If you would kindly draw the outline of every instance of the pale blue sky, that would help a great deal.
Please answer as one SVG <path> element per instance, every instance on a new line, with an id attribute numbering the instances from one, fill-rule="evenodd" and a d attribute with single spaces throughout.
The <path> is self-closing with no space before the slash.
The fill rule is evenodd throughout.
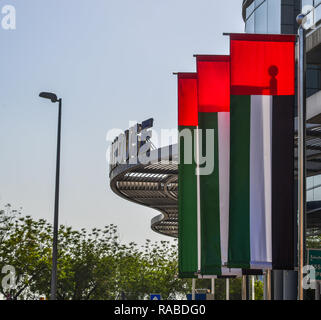
<path id="1" fill-rule="evenodd" d="M 37 97 L 40 91 L 53 91 L 63 98 L 62 152 L 60 222 L 76 228 L 102 227 L 110 222 L 118 225 L 122 241 L 143 243 L 145 239 L 162 240 L 169 238 L 158 235 L 150 230 L 150 219 L 160 212 L 125 201 L 110 191 L 105 154 L 108 145 L 105 139 L 107 131 L 113 128 L 127 129 L 129 120 L 142 121 L 152 116 L 155 120 L 155 129 L 175 128 L 177 124 L 176 79 L 171 73 L 175 71 L 195 71 L 195 61 L 192 54 L 228 54 L 228 38 L 223 36 L 222 32 L 244 32 L 244 25 L 241 15 L 242 0 L 56 0 L 0 0 L 0 9 L 7 4 L 15 5 L 17 28 L 13 31 L 0 30 L 0 89 L 0 207 L 7 203 L 24 208 L 23 212 L 37 218 L 45 218 L 51 222 L 53 217 L 57 111 L 57 105 Z"/>

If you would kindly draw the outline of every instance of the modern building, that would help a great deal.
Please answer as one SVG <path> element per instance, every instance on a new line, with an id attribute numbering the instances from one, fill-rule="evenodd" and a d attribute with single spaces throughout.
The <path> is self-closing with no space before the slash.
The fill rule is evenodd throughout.
<path id="1" fill-rule="evenodd" d="M 178 187 L 177 146 L 169 146 L 167 155 L 159 149 L 152 150 L 154 156 L 151 165 L 136 165 L 122 164 L 110 169 L 110 184 L 113 191 L 120 196 L 126 199 L 162 212 L 151 220 L 151 228 L 155 231 L 162 234 L 177 237 L 178 231 L 178 210 L 177 191 Z M 321 199 L 321 92 L 321 76 L 320 72 L 321 58 L 321 0 L 307 1 L 316 6 L 316 28 L 307 33 L 307 60 L 308 64 L 307 81 L 307 120 L 308 124 L 307 137 L 307 172 L 308 176 L 307 185 L 308 191 L 307 198 L 309 202 L 308 207 L 308 229 L 310 233 L 321 233 L 321 208 L 318 204 Z M 296 15 L 301 11 L 302 5 L 300 0 L 244 0 L 242 7 L 242 13 L 245 24 L 245 32 L 252 33 L 297 33 Z"/>
<path id="2" fill-rule="evenodd" d="M 307 80 L 306 84 L 307 104 L 307 167 L 308 171 L 307 188 L 307 199 L 311 208 L 317 208 L 317 201 L 321 201 L 321 179 L 319 165 L 321 160 L 320 155 L 321 150 L 319 144 L 321 136 L 319 132 L 321 123 L 321 23 L 321 0 L 243 0 L 242 13 L 245 24 L 245 32 L 250 33 L 268 33 L 297 34 L 298 26 L 296 19 L 297 15 L 301 12 L 310 12 L 307 20 L 306 27 L 312 27 L 307 32 L 306 44 L 307 50 Z M 309 222 L 318 220 L 316 211 L 314 211 L 314 219 L 308 219 L 308 226 L 310 232 L 313 232 L 312 223 Z M 319 218 L 321 215 L 321 208 L 319 214 Z M 314 232 L 320 232 L 319 229 Z M 319 228 L 321 221 L 318 225 Z"/>
<path id="3" fill-rule="evenodd" d="M 258 33 L 297 34 L 298 26 L 296 18 L 299 13 L 303 12 L 308 14 L 305 24 L 306 32 L 306 52 L 307 72 L 306 76 L 307 118 L 306 164 L 307 168 L 307 216 L 306 223 L 308 235 L 321 234 L 321 173 L 320 169 L 321 159 L 321 84 L 320 80 L 321 76 L 321 0 L 243 0 L 242 13 L 245 24 L 245 32 L 250 33 Z M 273 271 L 274 299 L 279 300 L 296 299 L 297 277 L 294 271 Z"/>
<path id="4" fill-rule="evenodd" d="M 301 7 L 300 0 L 244 0 L 242 7 L 242 15 L 245 22 L 245 33 L 261 33 L 278 34 L 282 33 L 287 34 L 297 34 L 296 17 L 299 13 Z"/>
<path id="5" fill-rule="evenodd" d="M 307 32 L 306 44 L 307 50 L 307 139 L 306 143 L 307 169 L 307 228 L 308 234 L 321 234 L 321 0 L 244 0 L 242 4 L 242 13 L 245 24 L 245 33 L 296 34 L 298 27 L 296 18 L 303 8 L 310 11 L 309 16 L 311 27 Z M 147 206 L 160 212 L 151 219 L 151 228 L 156 232 L 173 237 L 178 237 L 178 149 L 175 145 L 164 148 L 151 150 L 151 161 L 147 164 L 129 164 L 127 160 L 123 163 L 111 167 L 109 172 L 111 188 L 115 193 L 123 198 L 141 205 Z M 294 272 L 288 271 L 274 272 L 274 299 L 296 299 L 296 276 Z"/>

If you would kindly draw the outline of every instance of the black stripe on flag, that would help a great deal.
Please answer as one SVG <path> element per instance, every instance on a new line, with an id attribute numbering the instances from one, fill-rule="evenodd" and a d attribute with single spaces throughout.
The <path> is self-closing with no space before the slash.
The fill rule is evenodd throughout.
<path id="1" fill-rule="evenodd" d="M 294 205 L 294 96 L 273 96 L 272 123 L 272 265 L 273 269 L 289 270 L 294 268 L 294 254 L 295 250 L 294 227 L 295 222 Z"/>

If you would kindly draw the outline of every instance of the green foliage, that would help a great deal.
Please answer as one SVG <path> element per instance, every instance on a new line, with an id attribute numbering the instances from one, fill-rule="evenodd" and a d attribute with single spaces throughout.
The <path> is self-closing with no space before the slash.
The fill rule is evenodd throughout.
<path id="1" fill-rule="evenodd" d="M 24 292 L 27 294 L 27 289 L 32 287 L 43 275 L 44 271 L 48 268 L 51 252 L 50 246 L 51 238 L 48 232 L 50 225 L 44 220 L 34 221 L 30 216 L 22 217 L 20 211 L 12 210 L 9 204 L 5 210 L 0 212 L 0 240 L 0 250 L 1 254 L 0 259 L 0 269 L 6 265 L 14 266 L 16 273 L 18 277 L 15 288 L 6 293 L 1 285 L 1 293 L 5 295 L 9 293 L 15 299 Z"/>
<path id="2" fill-rule="evenodd" d="M 160 293 L 164 299 L 173 299 L 178 295 L 184 295 L 191 290 L 189 281 L 176 278 L 178 268 L 177 257 L 177 245 L 166 241 L 152 243 L 149 239 L 141 248 L 136 243 L 123 244 L 119 242 L 117 227 L 112 224 L 101 229 L 94 228 L 89 233 L 84 229 L 77 231 L 61 225 L 59 229 L 57 298 L 62 300 L 117 299 L 147 299 L 150 293 Z M 20 211 L 16 211 L 7 206 L 6 210 L 0 211 L 0 270 L 5 265 L 10 265 L 15 268 L 17 279 L 15 288 L 9 289 L 0 288 L 1 294 L 9 295 L 14 299 L 37 299 L 41 296 L 50 297 L 50 287 L 52 256 L 52 226 L 44 220 L 34 220 L 29 216 L 22 216 Z"/>
<path id="3" fill-rule="evenodd" d="M 61 225 L 59 229 L 58 240 L 58 267 L 57 298 L 61 300 L 83 300 L 148 299 L 150 293 L 160 293 L 163 299 L 169 299 L 184 298 L 187 293 L 191 293 L 192 279 L 181 279 L 177 278 L 178 270 L 178 257 L 177 242 L 171 243 L 167 241 L 153 242 L 147 239 L 145 245 L 140 247 L 136 243 L 122 244 L 119 240 L 117 227 L 111 224 L 101 229 L 94 228 L 89 232 L 84 229 L 77 231 L 65 226 Z M 23 216 L 20 210 L 13 210 L 9 204 L 4 210 L 0 211 L 0 271 L 4 265 L 10 265 L 15 268 L 17 279 L 15 288 L 5 289 L 0 285 L 0 292 L 5 296 L 9 294 L 14 299 L 39 299 L 40 295 L 49 298 L 52 260 L 52 238 L 53 230 L 52 225 L 43 219 L 35 220 L 28 216 Z M 242 279 L 230 279 L 230 300 L 240 300 Z M 225 279 L 215 279 L 215 300 L 225 300 L 226 296 L 225 288 L 226 284 Z M 256 280 L 255 289 L 256 299 L 263 299 L 263 283 Z M 211 281 L 207 279 L 197 280 L 197 288 L 211 289 Z"/>
<path id="4" fill-rule="evenodd" d="M 307 248 L 321 248 L 321 235 L 317 235 L 315 236 L 311 236 L 307 237 L 307 241 L 306 242 Z"/>
<path id="5" fill-rule="evenodd" d="M 255 300 L 263 300 L 264 290 L 264 285 L 262 281 L 257 281 L 259 280 L 255 281 L 255 288 L 254 286 L 255 294 Z"/>

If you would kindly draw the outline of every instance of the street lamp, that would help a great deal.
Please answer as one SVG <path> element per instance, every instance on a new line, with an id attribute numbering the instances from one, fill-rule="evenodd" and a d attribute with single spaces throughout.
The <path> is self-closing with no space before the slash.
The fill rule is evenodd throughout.
<path id="1" fill-rule="evenodd" d="M 56 300 L 57 284 L 57 256 L 58 251 L 57 247 L 58 241 L 58 224 L 59 202 L 59 188 L 60 166 L 60 155 L 61 133 L 61 118 L 62 102 L 62 98 L 58 99 L 56 94 L 48 92 L 42 92 L 38 95 L 42 98 L 49 99 L 53 103 L 59 102 L 58 120 L 57 141 L 57 147 L 56 170 L 55 193 L 54 218 L 53 243 L 52 263 L 51 286 L 51 295 L 50 300 Z"/>
<path id="2" fill-rule="evenodd" d="M 297 96 L 298 102 L 298 300 L 303 300 L 303 269 L 305 261 L 305 255 L 306 245 L 305 240 L 306 234 L 305 230 L 306 226 L 306 149 L 306 82 L 306 33 L 304 27 L 304 23 L 306 18 L 305 14 L 299 14 L 297 17 L 297 22 L 299 26 L 298 33 L 299 37 L 298 42 L 298 92 Z"/>

